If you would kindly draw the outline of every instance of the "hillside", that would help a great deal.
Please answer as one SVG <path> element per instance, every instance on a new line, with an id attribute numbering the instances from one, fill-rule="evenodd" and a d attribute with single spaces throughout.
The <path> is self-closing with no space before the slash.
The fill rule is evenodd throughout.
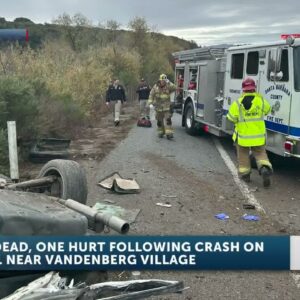
<path id="1" fill-rule="evenodd" d="M 168 37 L 152 31 L 144 19 L 138 17 L 129 22 L 129 31 L 121 30 L 117 21 L 110 21 L 104 26 L 93 27 L 83 15 L 70 16 L 65 14 L 56 19 L 53 24 L 36 24 L 25 18 L 16 18 L 12 23 L 0 17 L 0 29 L 7 28 L 27 28 L 29 32 L 29 44 L 12 44 L 2 43 L 0 54 L 0 169 L 7 167 L 6 120 L 16 120 L 18 125 L 18 136 L 24 141 L 46 136 L 55 137 L 71 137 L 82 128 L 92 122 L 94 118 L 108 113 L 105 103 L 105 96 L 108 85 L 113 78 L 119 78 L 120 82 L 124 85 L 129 102 L 136 100 L 136 87 L 141 77 L 145 78 L 151 86 L 155 83 L 161 73 L 167 74 L 170 79 L 174 81 L 174 60 L 171 53 L 178 51 L 195 47 L 195 43 L 186 41 L 175 37 Z"/>
<path id="2" fill-rule="evenodd" d="M 29 19 L 21 17 L 16 18 L 14 21 L 8 21 L 4 18 L 0 16 L 0 29 L 11 28 L 27 28 L 30 33 L 30 45 L 33 49 L 42 45 L 44 41 L 49 40 L 58 40 L 65 37 L 65 25 L 53 24 L 46 23 L 44 24 L 37 24 Z M 72 29 L 74 32 L 74 34 L 84 31 L 85 35 L 85 43 L 83 46 L 87 47 L 92 45 L 101 43 L 102 44 L 109 43 L 111 39 L 110 38 L 112 34 L 112 29 L 108 28 L 100 27 L 94 27 L 76 26 L 76 23 L 71 25 L 75 25 Z M 171 42 L 175 44 L 183 50 L 197 47 L 196 43 L 192 41 L 188 41 L 172 36 L 166 36 L 160 33 L 153 32 L 155 33 L 151 33 L 154 38 L 159 39 L 164 39 Z M 124 30 L 116 29 L 115 38 L 120 42 L 121 42 L 127 39 L 127 35 L 131 35 L 132 32 Z"/>

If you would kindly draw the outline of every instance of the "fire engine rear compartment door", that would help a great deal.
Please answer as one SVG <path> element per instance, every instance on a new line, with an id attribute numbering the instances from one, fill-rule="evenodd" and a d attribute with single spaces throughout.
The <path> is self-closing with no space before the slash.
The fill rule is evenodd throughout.
<path id="1" fill-rule="evenodd" d="M 203 103 L 204 98 L 200 96 L 203 95 L 205 85 L 207 84 L 207 76 L 205 76 L 207 70 L 207 66 L 205 65 L 200 65 L 198 66 L 197 77 L 197 93 L 195 94 L 196 106 L 196 116 L 202 118 L 204 118 L 204 101 Z"/>
<path id="2" fill-rule="evenodd" d="M 210 60 L 199 66 L 198 74 L 197 103 L 197 116 L 203 118 L 206 123 L 215 124 L 215 98 L 217 95 L 217 73 L 219 69 L 220 63 L 219 61 Z"/>

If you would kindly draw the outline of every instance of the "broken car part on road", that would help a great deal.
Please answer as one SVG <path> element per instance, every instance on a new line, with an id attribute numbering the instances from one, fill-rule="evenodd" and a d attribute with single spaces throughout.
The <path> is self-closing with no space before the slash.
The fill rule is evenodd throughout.
<path id="1" fill-rule="evenodd" d="M 129 224 L 118 217 L 108 214 L 102 213 L 85 205 L 87 192 L 85 175 L 79 165 L 72 161 L 62 161 L 56 160 L 51 161 L 42 168 L 41 174 L 51 175 L 43 177 L 30 181 L 7 185 L 0 193 L 0 202 L 2 201 L 5 208 L 1 212 L 2 219 L 6 220 L 5 224 L 1 227 L 0 232 L 3 234 L 16 235 L 21 234 L 32 235 L 62 234 L 84 234 L 87 230 L 85 223 L 87 223 L 89 228 L 97 232 L 102 232 L 107 225 L 121 234 L 129 232 Z M 69 220 L 67 212 L 71 210 L 75 211 L 85 218 L 78 221 L 71 212 Z M 9 191 L 14 189 L 27 191 L 32 189 L 40 193 L 25 193 Z M 48 230 L 44 231 L 43 228 L 51 228 L 51 231 Z M 48 197 L 40 194 L 45 194 L 53 197 Z M 67 197 L 72 196 L 73 200 Z M 67 211 L 63 206 L 68 207 Z M 58 217 L 61 211 L 61 218 Z M 70 227 L 66 226 L 70 224 Z"/>
<path id="2" fill-rule="evenodd" d="M 126 179 L 122 178 L 120 174 L 118 172 L 114 172 L 101 180 L 98 184 L 100 186 L 104 188 L 115 192 L 121 194 L 136 193 L 140 192 L 140 188 L 136 180 L 132 179 Z"/>
<path id="3" fill-rule="evenodd" d="M 84 283 L 74 286 L 72 280 L 70 284 L 67 284 L 67 279 L 60 277 L 58 273 L 51 272 L 31 282 L 26 286 L 22 287 L 4 299 L 7 300 L 18 300 L 55 299 L 92 299 L 90 300 L 103 299 L 118 300 L 125 299 L 144 299 L 152 296 L 169 294 L 172 293 L 180 293 L 185 289 L 182 281 L 171 281 L 155 279 L 120 281 L 106 282 L 89 285 Z"/>
<path id="4" fill-rule="evenodd" d="M 65 159 L 69 157 L 69 154 L 68 149 L 70 145 L 71 140 L 69 139 L 44 138 L 37 141 L 32 147 L 29 153 L 29 159 L 31 162 L 38 163 L 44 163 L 54 159 Z"/>
<path id="5" fill-rule="evenodd" d="M 125 220 L 130 224 L 135 222 L 136 219 L 141 210 L 139 209 L 126 209 L 120 206 L 116 205 L 107 204 L 99 202 L 97 202 L 93 207 L 93 209 L 101 213 L 105 213 L 106 214 L 115 216 Z"/>
<path id="6" fill-rule="evenodd" d="M 124 234 L 128 232 L 130 227 L 128 222 L 123 220 L 116 216 L 110 214 L 106 214 L 100 211 L 95 210 L 95 209 L 80 203 L 71 199 L 66 200 L 62 199 L 58 199 L 58 202 L 75 211 L 85 216 L 88 220 L 89 228 L 90 228 L 97 232 L 103 232 L 105 225 L 111 228 L 119 233 Z"/>
<path id="7" fill-rule="evenodd" d="M 85 172 L 78 163 L 73 161 L 59 160 L 53 160 L 43 166 L 37 179 L 30 180 L 25 182 L 13 183 L 6 179 L 4 188 L 0 190 L 0 204 L 2 208 L 0 212 L 0 218 L 2 221 L 0 225 L 0 234 L 7 236 L 47 236 L 51 235 L 56 236 L 77 236 L 91 234 L 90 229 L 97 233 L 102 232 L 106 226 L 110 227 L 118 232 L 123 234 L 129 232 L 129 223 L 115 216 L 97 211 L 85 205 L 87 198 L 87 188 Z M 6 296 L 14 291 L 21 286 L 26 284 L 36 278 L 37 274 L 34 272 L 23 274 L 13 271 L 0 274 L 0 298 Z M 77 280 L 81 280 L 82 277 L 87 276 L 89 272 L 76 272 Z"/>

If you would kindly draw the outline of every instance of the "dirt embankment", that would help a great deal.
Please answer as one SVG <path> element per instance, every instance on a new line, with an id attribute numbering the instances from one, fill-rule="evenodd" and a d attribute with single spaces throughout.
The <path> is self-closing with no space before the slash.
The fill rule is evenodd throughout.
<path id="1" fill-rule="evenodd" d="M 117 127 L 114 126 L 113 117 L 112 113 L 102 115 L 95 120 L 91 121 L 89 126 L 80 130 L 76 135 L 76 136 L 71 142 L 69 151 L 70 155 L 69 159 L 75 160 L 84 165 L 92 163 L 95 161 L 101 161 L 110 151 L 116 147 L 116 145 L 126 137 L 129 131 L 136 122 L 138 115 L 138 108 L 134 105 L 127 105 L 123 106 L 122 113 L 120 117 L 120 125 Z M 20 176 L 23 180 L 31 179 L 36 177 L 43 164 L 34 164 L 27 161 L 20 164 Z"/>

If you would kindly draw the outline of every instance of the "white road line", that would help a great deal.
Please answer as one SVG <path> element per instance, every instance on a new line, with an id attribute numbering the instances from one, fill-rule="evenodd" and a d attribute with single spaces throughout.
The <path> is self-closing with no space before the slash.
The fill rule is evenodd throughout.
<path id="1" fill-rule="evenodd" d="M 216 147 L 226 165 L 230 171 L 232 175 L 235 182 L 239 188 L 244 197 L 247 199 L 250 204 L 255 205 L 258 210 L 266 214 L 265 210 L 255 197 L 250 191 L 247 185 L 247 184 L 240 180 L 238 176 L 238 172 L 233 162 L 221 144 L 220 141 L 215 138 L 213 138 Z M 296 287 L 300 289 L 300 274 L 292 272 L 291 275 L 295 283 Z"/>
<path id="2" fill-rule="evenodd" d="M 299 287 L 300 289 L 300 274 L 292 273 L 291 275 L 298 289 Z"/>
<path id="3" fill-rule="evenodd" d="M 266 213 L 265 209 L 263 207 L 255 197 L 251 191 L 249 189 L 247 184 L 241 180 L 240 180 L 238 176 L 238 172 L 233 162 L 221 144 L 220 141 L 215 138 L 213 138 L 216 147 L 226 165 L 230 171 L 236 184 L 239 188 L 244 197 L 247 199 L 248 203 L 254 205 L 258 211 L 265 213 Z"/>

